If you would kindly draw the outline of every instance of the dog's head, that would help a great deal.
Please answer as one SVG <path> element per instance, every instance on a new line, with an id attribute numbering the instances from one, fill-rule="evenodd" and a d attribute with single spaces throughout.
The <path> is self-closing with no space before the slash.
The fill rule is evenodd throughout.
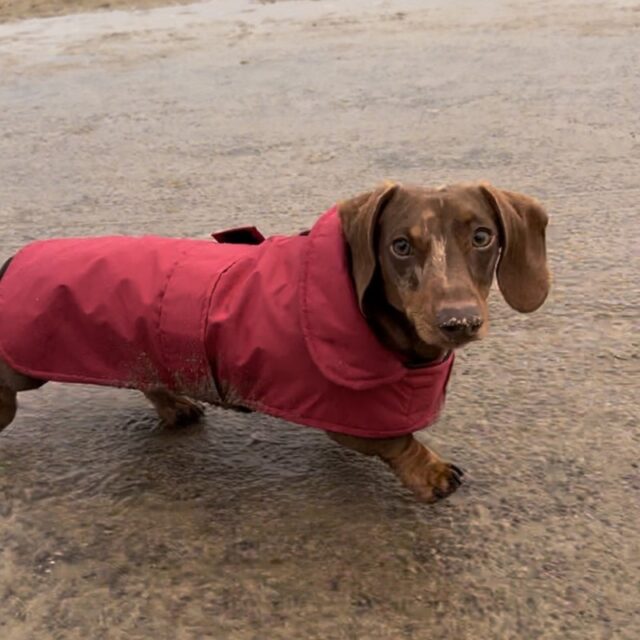
<path id="1" fill-rule="evenodd" d="M 487 299 L 495 272 L 501 293 L 509 305 L 520 312 L 532 312 L 542 305 L 549 291 L 549 275 L 546 262 L 545 233 L 547 214 L 535 200 L 525 195 L 498 189 L 486 183 L 447 186 L 435 189 L 387 183 L 379 188 L 341 203 L 339 209 L 343 230 L 350 248 L 353 280 L 360 307 L 367 318 L 376 313 L 375 297 L 383 295 L 387 305 L 404 317 L 421 342 L 431 347 L 448 350 L 482 337 L 486 333 L 488 322 Z"/>

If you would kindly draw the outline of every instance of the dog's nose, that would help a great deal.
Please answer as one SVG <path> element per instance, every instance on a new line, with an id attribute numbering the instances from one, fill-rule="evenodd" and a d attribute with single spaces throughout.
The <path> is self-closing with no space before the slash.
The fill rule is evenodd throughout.
<path id="1" fill-rule="evenodd" d="M 439 329 L 446 335 L 452 339 L 457 340 L 474 337 L 484 323 L 479 309 L 474 306 L 456 308 L 452 307 L 448 308 L 444 308 L 439 311 L 436 318 Z"/>

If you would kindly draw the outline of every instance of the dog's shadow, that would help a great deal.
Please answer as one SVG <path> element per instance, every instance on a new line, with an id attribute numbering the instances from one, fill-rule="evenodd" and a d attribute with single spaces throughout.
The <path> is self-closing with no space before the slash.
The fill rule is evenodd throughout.
<path id="1" fill-rule="evenodd" d="M 132 437 L 127 446 L 126 460 L 120 461 L 134 473 L 141 473 L 151 479 L 152 490 L 168 499 L 207 498 L 210 506 L 249 501 L 259 505 L 278 498 L 283 502 L 331 501 L 333 507 L 367 504 L 378 508 L 385 503 L 411 505 L 413 500 L 382 462 L 350 451 L 333 442 L 320 430 L 295 425 L 267 416 L 209 408 L 203 420 L 195 424 L 174 428 L 163 427 L 153 416 L 145 412 L 137 412 L 118 424 L 112 434 L 127 432 Z M 112 478 L 110 491 L 117 490 L 117 478 Z"/>

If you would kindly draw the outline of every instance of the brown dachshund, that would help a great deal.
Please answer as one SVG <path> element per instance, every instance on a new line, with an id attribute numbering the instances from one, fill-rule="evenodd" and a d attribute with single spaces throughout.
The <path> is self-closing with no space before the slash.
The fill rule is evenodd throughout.
<path id="1" fill-rule="evenodd" d="M 399 356 L 407 368 L 417 368 L 444 361 L 450 352 L 485 335 L 488 327 L 487 300 L 495 272 L 500 290 L 508 304 L 519 312 L 532 312 L 542 305 L 549 291 L 545 246 L 546 213 L 535 200 L 522 194 L 501 190 L 485 183 L 427 188 L 388 184 L 338 204 L 339 220 L 348 245 L 349 263 L 358 307 L 380 343 Z M 461 483 L 463 473 L 457 466 L 447 463 L 409 434 L 386 438 L 364 437 L 327 431 L 334 440 L 363 454 L 380 456 L 418 498 L 429 503 L 451 494 Z M 135 387 L 143 390 L 164 422 L 170 426 L 198 419 L 203 413 L 202 404 L 161 386 L 152 387 L 141 385 Z M 16 410 L 16 392 L 40 387 L 47 379 L 25 375 L 0 358 L 0 431 L 13 420 Z M 213 401 L 203 394 L 192 394 L 200 400 Z"/>

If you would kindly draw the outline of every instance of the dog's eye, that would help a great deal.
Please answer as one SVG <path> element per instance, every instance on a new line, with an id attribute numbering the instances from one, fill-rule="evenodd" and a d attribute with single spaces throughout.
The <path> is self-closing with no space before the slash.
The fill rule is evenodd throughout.
<path id="1" fill-rule="evenodd" d="M 489 229 L 480 227 L 482 228 L 475 229 L 472 240 L 474 246 L 478 248 L 482 248 L 486 247 L 490 245 L 493 239 L 493 233 Z"/>
<path id="2" fill-rule="evenodd" d="M 412 254 L 413 250 L 412 246 L 409 241 L 405 238 L 398 238 L 393 241 L 391 246 L 394 254 L 399 257 L 406 257 Z"/>

